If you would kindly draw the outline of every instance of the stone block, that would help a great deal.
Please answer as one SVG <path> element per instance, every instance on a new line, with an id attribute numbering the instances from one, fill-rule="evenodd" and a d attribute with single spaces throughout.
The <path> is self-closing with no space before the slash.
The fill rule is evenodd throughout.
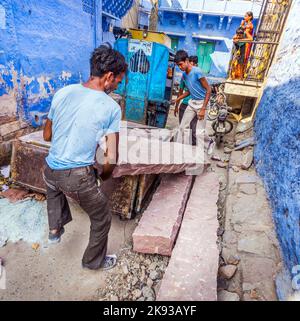
<path id="1" fill-rule="evenodd" d="M 192 185 L 193 177 L 182 174 L 165 174 L 162 178 L 161 182 L 149 206 L 143 214 L 138 226 L 133 234 L 133 247 L 134 251 L 145 253 L 158 254 L 170 256 L 171 255 L 174 244 L 182 219 L 183 213 L 185 209 L 187 200 L 189 196 Z"/>
<path id="2" fill-rule="evenodd" d="M 219 253 L 217 245 L 217 230 L 219 226 L 217 218 L 217 204 L 219 189 L 219 181 L 217 177 L 214 173 L 210 172 L 196 178 L 186 209 L 178 238 L 175 246 L 160 289 L 157 300 L 162 301 L 185 301 L 213 301 L 217 300 L 217 277 L 218 271 Z"/>
<path id="3" fill-rule="evenodd" d="M 149 128 L 138 128 L 130 129 L 121 127 L 120 135 L 119 154 L 119 158 L 118 163 L 113 173 L 114 178 L 126 175 L 154 174 L 167 173 L 179 173 L 187 171 L 192 175 L 198 174 L 199 169 L 203 169 L 203 165 L 209 163 L 205 156 L 204 149 L 200 146 L 193 146 L 187 143 L 171 142 L 173 136 L 173 132 L 167 129 Z"/>
<path id="4" fill-rule="evenodd" d="M 27 124 L 21 121 L 17 120 L 18 121 L 15 121 L 3 124 L 0 127 L 0 136 L 4 136 L 16 131 L 17 131 L 28 126 Z"/>
<path id="5" fill-rule="evenodd" d="M 0 191 L 0 196 L 6 198 L 12 203 L 14 203 L 23 199 L 29 194 L 27 190 L 23 189 L 8 189 L 7 191 L 1 192 Z"/>
<path id="6" fill-rule="evenodd" d="M 218 301 L 240 301 L 240 298 L 238 294 L 236 293 L 230 292 L 225 290 L 221 290 L 223 291 L 218 292 Z"/>
<path id="7" fill-rule="evenodd" d="M 228 265 L 220 267 L 219 271 L 219 275 L 224 278 L 227 279 L 231 279 L 234 275 L 237 269 L 237 266 L 235 265 Z"/>
<path id="8" fill-rule="evenodd" d="M 247 150 L 244 151 L 243 154 L 241 166 L 242 169 L 246 170 L 250 168 L 253 162 L 254 154 L 254 152 L 252 147 L 248 147 Z"/>
<path id="9" fill-rule="evenodd" d="M 247 255 L 247 256 L 244 255 L 240 263 L 239 268 L 241 268 L 243 276 L 243 282 L 248 283 L 254 284 L 265 281 L 269 281 L 273 280 L 276 274 L 276 270 L 277 268 L 275 263 L 272 259 L 264 257 L 260 257 Z"/>
<path id="10" fill-rule="evenodd" d="M 238 251 L 241 252 L 249 253 L 268 258 L 275 258 L 276 256 L 274 248 L 271 243 L 267 236 L 262 232 L 257 232 L 247 231 L 249 232 L 242 233 L 240 234 L 238 244 Z"/>
<path id="11" fill-rule="evenodd" d="M 244 194 L 251 195 L 256 194 L 256 188 L 255 184 L 242 184 L 241 186 L 240 184 L 239 191 Z"/>

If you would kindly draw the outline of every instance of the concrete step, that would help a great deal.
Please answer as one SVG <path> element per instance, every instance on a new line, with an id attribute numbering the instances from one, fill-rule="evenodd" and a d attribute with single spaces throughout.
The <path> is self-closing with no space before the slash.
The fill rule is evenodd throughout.
<path id="1" fill-rule="evenodd" d="M 157 298 L 158 301 L 201 301 L 205 300 L 212 301 L 217 300 L 217 280 L 219 253 L 216 242 L 217 240 L 217 230 L 219 225 L 217 218 L 217 204 L 219 189 L 219 182 L 218 178 L 214 173 L 210 172 L 196 177 L 195 181 L 186 209 L 176 244 L 173 250 L 172 255 L 161 285 Z"/>
<path id="2" fill-rule="evenodd" d="M 133 247 L 134 251 L 144 253 L 165 255 L 170 256 L 178 233 L 187 201 L 192 187 L 193 177 L 182 174 L 165 174 L 162 178 L 161 182 L 149 206 L 143 214 L 138 226 L 133 234 Z"/>

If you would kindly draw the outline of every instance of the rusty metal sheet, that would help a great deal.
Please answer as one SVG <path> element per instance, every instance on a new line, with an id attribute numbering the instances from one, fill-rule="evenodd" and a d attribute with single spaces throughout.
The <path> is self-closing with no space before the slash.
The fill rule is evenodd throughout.
<path id="1" fill-rule="evenodd" d="M 102 184 L 101 189 L 103 193 L 109 198 L 111 211 L 124 219 L 130 219 L 134 218 L 135 214 L 135 208 L 134 208 L 137 191 L 138 188 L 139 176 L 125 176 L 118 178 L 111 178 Z"/>
<path id="2" fill-rule="evenodd" d="M 45 158 L 48 154 L 48 148 L 26 143 L 26 142 L 19 140 L 13 141 L 13 148 L 11 164 L 11 177 L 13 181 L 22 186 L 41 193 L 46 193 L 46 187 L 44 182 L 42 176 L 45 166 Z"/>

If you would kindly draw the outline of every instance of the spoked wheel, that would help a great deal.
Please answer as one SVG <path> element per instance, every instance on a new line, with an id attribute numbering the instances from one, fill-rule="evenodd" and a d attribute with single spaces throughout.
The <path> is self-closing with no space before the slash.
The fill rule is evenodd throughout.
<path id="1" fill-rule="evenodd" d="M 227 120 L 224 121 L 225 131 L 221 133 L 223 134 L 227 134 L 231 132 L 233 128 L 233 123 L 231 121 Z M 217 129 L 217 128 L 219 124 L 219 123 L 217 120 L 212 123 L 212 127 L 215 133 L 218 134 Z"/>

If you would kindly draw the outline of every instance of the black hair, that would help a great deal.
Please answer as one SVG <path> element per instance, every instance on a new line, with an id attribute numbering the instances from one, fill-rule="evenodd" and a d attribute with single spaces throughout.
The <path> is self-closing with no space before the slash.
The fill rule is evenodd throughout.
<path id="1" fill-rule="evenodd" d="M 101 44 L 99 48 L 103 48 L 104 50 L 104 48 L 113 49 L 112 45 L 108 42 L 105 42 Z"/>
<path id="2" fill-rule="evenodd" d="M 180 51 L 177 51 L 174 59 L 175 63 L 180 63 L 178 62 L 186 61 L 188 58 L 188 54 L 187 52 L 183 50 L 178 50 Z"/>
<path id="3" fill-rule="evenodd" d="M 249 11 L 245 13 L 251 18 L 251 22 L 252 21 L 254 17 L 253 16 L 253 12 L 252 11 Z"/>
<path id="4" fill-rule="evenodd" d="M 198 56 L 190 56 L 189 59 L 189 61 L 195 63 L 193 64 L 198 64 Z"/>
<path id="5" fill-rule="evenodd" d="M 91 76 L 99 77 L 103 77 L 106 73 L 111 72 L 116 76 L 127 70 L 127 65 L 124 57 L 122 54 L 106 45 L 102 45 L 94 50 L 90 59 L 90 72 Z"/>
<path id="6" fill-rule="evenodd" d="M 246 33 L 245 32 L 244 28 L 242 27 L 238 27 L 236 30 L 236 34 L 239 35 Z"/>

